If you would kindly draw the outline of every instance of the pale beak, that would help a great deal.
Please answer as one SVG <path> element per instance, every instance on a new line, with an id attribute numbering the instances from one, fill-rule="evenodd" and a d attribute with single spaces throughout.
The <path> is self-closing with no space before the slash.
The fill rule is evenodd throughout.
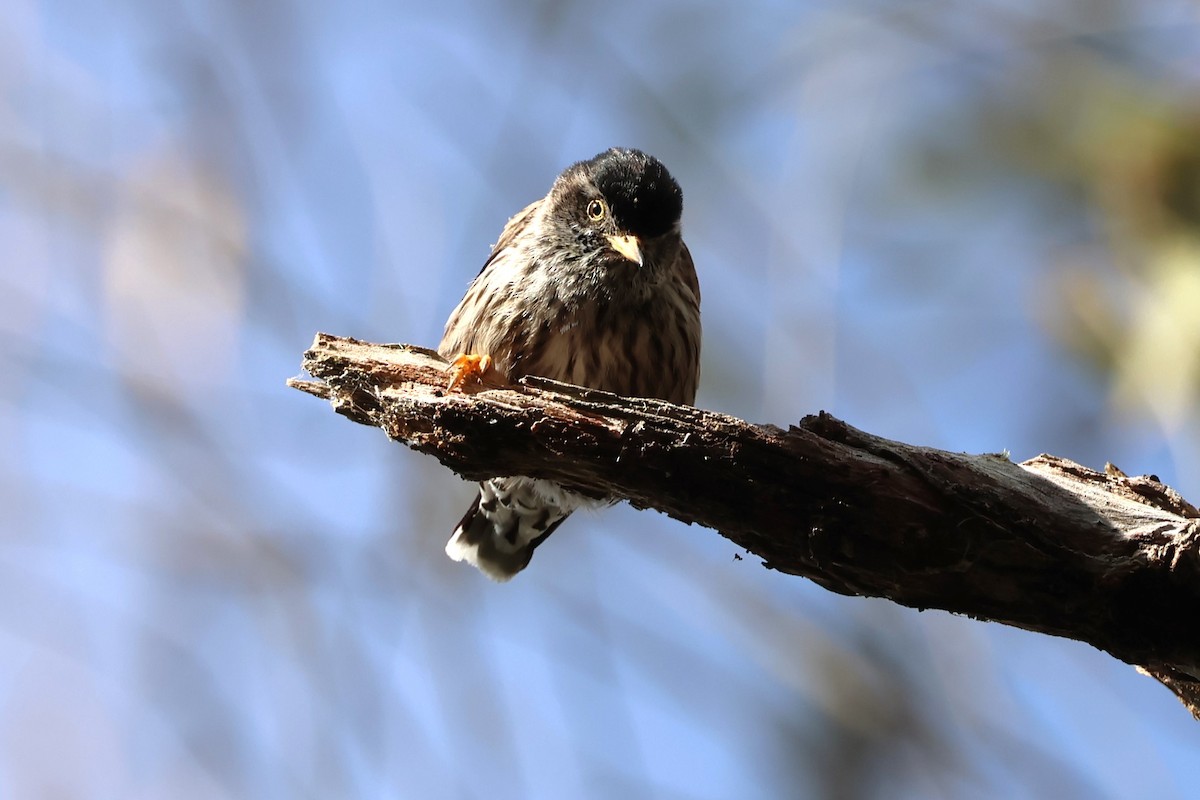
<path id="1" fill-rule="evenodd" d="M 607 235 L 607 239 L 611 246 L 617 253 L 641 267 L 644 263 L 640 240 L 636 236 L 630 235 L 619 236 L 613 235 Z"/>

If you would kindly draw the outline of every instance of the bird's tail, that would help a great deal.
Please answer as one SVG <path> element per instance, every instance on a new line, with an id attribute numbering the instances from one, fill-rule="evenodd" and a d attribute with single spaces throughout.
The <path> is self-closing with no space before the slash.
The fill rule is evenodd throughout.
<path id="1" fill-rule="evenodd" d="M 571 504 L 557 502 L 540 489 L 543 482 L 522 478 L 500 478 L 481 483 L 479 493 L 455 530 L 445 548 L 448 556 L 456 561 L 467 561 L 494 580 L 507 581 L 528 565 L 535 548 L 549 536 L 572 512 Z"/>

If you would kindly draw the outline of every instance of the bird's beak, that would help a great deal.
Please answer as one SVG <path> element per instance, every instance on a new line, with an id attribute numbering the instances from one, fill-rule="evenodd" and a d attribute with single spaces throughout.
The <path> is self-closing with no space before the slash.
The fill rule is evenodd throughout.
<path id="1" fill-rule="evenodd" d="M 607 238 L 611 246 L 617 253 L 641 267 L 644 263 L 640 240 L 636 236 L 630 235 L 619 236 L 613 235 L 608 235 Z"/>

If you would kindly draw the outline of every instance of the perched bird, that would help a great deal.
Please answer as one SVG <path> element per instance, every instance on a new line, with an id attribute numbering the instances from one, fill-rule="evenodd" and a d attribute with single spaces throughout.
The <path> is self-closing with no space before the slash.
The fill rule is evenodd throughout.
<path id="1" fill-rule="evenodd" d="M 701 336 L 699 287 L 693 261 L 680 233 L 683 193 L 660 161 L 636 149 L 613 148 L 563 170 L 547 194 L 509 220 L 491 254 L 447 322 L 439 353 L 452 360 L 451 390 L 490 368 L 511 381 L 532 374 L 620 394 L 692 404 L 697 389 Z M 486 480 L 445 548 L 451 559 L 468 561 L 495 580 L 507 580 L 528 565 L 533 552 L 576 508 L 610 502 L 590 499 L 551 482 L 516 476 Z"/>

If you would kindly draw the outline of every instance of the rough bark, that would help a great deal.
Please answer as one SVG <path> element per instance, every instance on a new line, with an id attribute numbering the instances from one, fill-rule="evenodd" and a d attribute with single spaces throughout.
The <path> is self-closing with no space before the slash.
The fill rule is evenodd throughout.
<path id="1" fill-rule="evenodd" d="M 1102 473 L 1047 454 L 1016 465 L 1003 454 L 967 455 L 900 443 L 864 433 L 822 412 L 785 429 L 653 400 L 628 398 L 541 379 L 508 386 L 489 379 L 447 394 L 445 363 L 435 352 L 407 345 L 381 345 L 318 334 L 302 365 L 317 381 L 291 380 L 290 386 L 329 400 L 337 412 L 432 456 L 469 480 L 517 474 L 557 480 L 594 495 L 607 494 L 716 530 L 775 570 L 802 576 L 840 594 L 882 597 L 916 609 L 936 608 L 1089 643 L 1159 679 L 1200 719 L 1200 512 L 1153 476 L 1127 477 L 1113 467 Z"/>

